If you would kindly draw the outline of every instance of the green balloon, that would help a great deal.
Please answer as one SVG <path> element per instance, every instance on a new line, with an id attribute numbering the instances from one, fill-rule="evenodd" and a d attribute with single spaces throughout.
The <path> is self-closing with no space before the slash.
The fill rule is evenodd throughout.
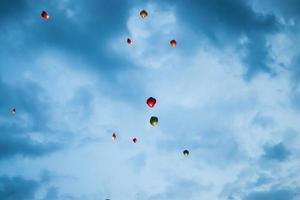
<path id="1" fill-rule="evenodd" d="M 150 119 L 150 123 L 152 126 L 156 126 L 158 123 L 158 118 L 154 116 L 153 115 Z"/>

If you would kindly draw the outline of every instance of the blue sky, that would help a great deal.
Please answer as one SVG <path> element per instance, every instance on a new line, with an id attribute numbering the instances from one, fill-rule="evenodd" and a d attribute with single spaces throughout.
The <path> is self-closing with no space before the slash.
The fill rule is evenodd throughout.
<path id="1" fill-rule="evenodd" d="M 300 2 L 296 0 L 191 0 L 139 1 L 116 0 L 110 1 L 86 0 L 41 0 L 1 0 L 0 6 L 0 199 L 11 200 L 97 200 L 101 199 L 128 200 L 300 200 L 300 194 L 300 46 Z M 157 105 L 152 109 L 147 108 L 146 99 L 151 96 L 157 98 Z M 149 123 L 150 116 L 159 116 L 159 125 L 153 128 Z M 50 14 L 50 21 L 43 20 L 39 15 L 44 9 Z M 149 16 L 142 20 L 138 13 L 143 9 L 147 10 Z M 177 48 L 172 48 L 168 43 L 173 39 L 177 39 Z M 184 157 L 182 152 L 185 148 L 190 151 L 189 157 Z M 119 137 L 115 142 L 110 139 L 113 132 Z M 18 110 L 15 116 L 9 112 L 14 107 Z M 134 136 L 139 140 L 135 145 L 130 141 Z M 134 42 L 130 46 L 125 42 L 130 37 Z"/>

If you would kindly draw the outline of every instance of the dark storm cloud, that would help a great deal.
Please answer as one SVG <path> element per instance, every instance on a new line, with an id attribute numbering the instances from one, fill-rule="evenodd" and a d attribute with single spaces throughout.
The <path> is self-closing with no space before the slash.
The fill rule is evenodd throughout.
<path id="1" fill-rule="evenodd" d="M 10 18 L 10 23 L 14 24 L 14 28 L 22 30 L 22 34 L 14 39 L 23 44 L 22 49 L 13 49 L 12 54 L 20 54 L 20 51 L 24 51 L 24 48 L 29 49 L 42 50 L 47 47 L 53 47 L 75 55 L 83 59 L 88 63 L 92 63 L 96 70 L 102 70 L 111 71 L 118 67 L 124 67 L 126 60 L 121 61 L 115 58 L 112 52 L 108 51 L 107 45 L 109 40 L 122 32 L 126 33 L 126 24 L 129 12 L 129 5 L 128 1 L 94 1 L 87 3 L 84 1 L 78 1 L 71 3 L 58 1 L 46 2 L 28 2 L 30 9 L 25 9 L 26 17 L 14 20 Z M 46 21 L 40 17 L 41 10 L 47 10 L 50 16 L 50 20 Z M 11 27 L 8 25 L 3 33 L 4 35 L 3 39 L 9 35 Z M 74 18 L 68 18 L 67 13 L 68 8 L 75 13 Z M 32 23 L 25 23 L 27 20 L 32 20 Z M 60 8 L 63 3 L 66 8 Z M 9 49 L 3 49 L 4 52 Z M 31 53 L 37 53 L 35 51 Z"/>
<path id="2" fill-rule="evenodd" d="M 4 175 L 0 177 L 0 199 L 3 200 L 33 200 L 37 191 L 41 188 L 47 186 L 51 179 L 51 177 L 48 171 L 44 170 L 45 171 L 42 171 L 39 178 L 37 179 L 28 179 L 21 176 L 12 176 L 12 177 Z"/>
<path id="3" fill-rule="evenodd" d="M 290 155 L 291 154 L 289 150 L 281 143 L 280 143 L 273 146 L 265 146 L 264 149 L 265 153 L 263 157 L 266 159 L 271 160 L 283 161 L 287 159 Z"/>
<path id="4" fill-rule="evenodd" d="M 82 0 L 76 1 L 57 1 L 28 1 L 27 6 L 22 12 L 22 17 L 16 19 L 12 18 L 7 19 L 7 23 L 1 27 L 0 38 L 0 56 L 0 71 L 6 72 L 18 68 L 17 74 L 21 70 L 26 68 L 30 69 L 31 63 L 37 59 L 41 52 L 46 52 L 50 49 L 72 58 L 74 57 L 85 65 L 80 67 L 76 61 L 69 63 L 71 68 L 83 67 L 96 72 L 101 79 L 108 82 L 105 91 L 119 98 L 127 97 L 136 102 L 132 96 L 143 93 L 141 86 L 129 80 L 125 85 L 116 75 L 123 72 L 131 69 L 135 64 L 125 57 L 119 56 L 114 53 L 110 45 L 111 39 L 127 33 L 127 22 L 133 1 L 100 1 L 94 0 L 87 2 Z M 40 13 L 43 10 L 47 10 L 50 16 L 50 20 L 46 21 L 41 18 Z M 74 18 L 66 16 L 69 9 L 74 13 Z M 126 38 L 124 38 L 124 45 L 126 42 Z"/>
<path id="5" fill-rule="evenodd" d="M 34 196 L 39 187 L 39 181 L 25 179 L 19 176 L 12 177 L 4 176 L 0 176 L 0 199 L 7 200 L 30 200 L 34 199 Z"/>
<path id="6" fill-rule="evenodd" d="M 6 158 L 17 155 L 28 156 L 41 156 L 59 149 L 62 147 L 57 143 L 40 143 L 33 140 L 26 134 L 33 131 L 42 132 L 43 136 L 50 130 L 47 126 L 48 112 L 48 104 L 44 100 L 40 100 L 44 98 L 41 89 L 36 86 L 29 83 L 18 87 L 8 85 L 0 80 L 0 93 L 4 95 L 0 100 L 0 107 L 1 109 L 0 114 L 3 119 L 7 119 L 9 123 L 2 123 L 0 126 L 0 160 Z M 22 121 L 18 116 L 26 113 L 30 119 L 30 124 Z M 16 107 L 17 112 L 14 117 L 10 112 L 11 107 Z"/>
<path id="7" fill-rule="evenodd" d="M 254 2 L 257 2 L 260 6 L 261 7 L 267 10 L 272 12 L 276 12 L 280 14 L 284 17 L 288 19 L 291 18 L 297 19 L 297 17 L 299 21 L 300 13 L 300 2 L 297 0 L 268 0 L 262 1 L 258 0 L 254 0 Z"/>
<path id="8" fill-rule="evenodd" d="M 198 33 L 203 34 L 215 45 L 222 47 L 226 45 L 236 46 L 239 51 L 244 51 L 246 54 L 242 56 L 243 60 L 247 66 L 247 72 L 244 79 L 249 80 L 259 72 L 265 72 L 271 74 L 273 73 L 269 65 L 271 61 L 269 53 L 269 48 L 266 43 L 266 35 L 274 33 L 279 29 L 275 15 L 264 15 L 254 12 L 250 5 L 247 4 L 247 1 L 237 0 L 213 0 L 209 1 L 205 0 L 188 0 L 186 1 L 178 1 L 177 5 L 181 19 L 189 23 L 191 29 Z M 243 35 L 248 37 L 248 43 L 243 46 L 239 45 L 239 38 Z"/>
<path id="9" fill-rule="evenodd" d="M 24 113 L 29 114 L 35 123 L 32 124 L 31 131 L 38 131 L 47 129 L 46 123 L 48 115 L 47 103 L 47 96 L 43 93 L 42 89 L 35 84 L 28 82 L 24 84 L 21 84 L 17 86 L 11 86 L 5 83 L 0 79 L 0 92 L 4 95 L 0 99 L 0 108 L 1 106 L 0 114 L 6 118 L 13 119 L 10 113 L 10 109 L 14 107 L 17 109 L 17 113 Z"/>
<path id="10" fill-rule="evenodd" d="M 243 200 L 293 200 L 295 196 L 296 198 L 296 193 L 299 193 L 299 189 L 298 191 L 294 191 L 293 189 L 272 189 L 268 191 L 266 191 L 254 192 L 247 195 Z"/>
<path id="11" fill-rule="evenodd" d="M 24 13 L 28 6 L 25 0 L 13 0 L 15 1 L 7 0 L 1 0 L 0 5 L 0 24 L 4 22 L 4 20 L 10 19 L 12 18 L 16 19 L 23 16 Z"/>
<path id="12" fill-rule="evenodd" d="M 21 131 L 20 132 L 16 134 L 15 129 L 9 129 L 9 132 L 5 133 L 1 132 L 3 131 L 3 127 L 0 127 L 1 131 L 0 140 L 0 160 L 6 158 L 16 155 L 29 156 L 33 157 L 42 156 L 57 150 L 60 149 L 61 146 L 55 143 L 40 143 L 33 140 L 28 137 L 20 135 Z"/>
<path id="13" fill-rule="evenodd" d="M 270 64 L 272 63 L 272 59 L 270 57 L 269 53 L 270 47 L 267 46 L 265 37 L 260 34 L 256 34 L 252 35 L 249 42 L 245 45 L 246 47 L 246 55 L 247 56 L 243 57 L 243 61 L 247 64 L 248 68 L 247 74 L 245 74 L 246 81 L 247 80 L 249 80 L 254 77 L 257 73 L 262 71 L 268 73 L 272 76 L 276 75 L 275 74 L 271 69 L 269 65 Z"/>

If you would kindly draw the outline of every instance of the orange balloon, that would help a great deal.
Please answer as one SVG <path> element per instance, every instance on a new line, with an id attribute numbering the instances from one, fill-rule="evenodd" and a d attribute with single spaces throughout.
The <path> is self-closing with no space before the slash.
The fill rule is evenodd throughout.
<path id="1" fill-rule="evenodd" d="M 112 134 L 112 139 L 113 141 L 116 140 L 117 137 L 115 133 Z"/>
<path id="2" fill-rule="evenodd" d="M 140 12 L 140 16 L 143 18 L 147 17 L 148 15 L 148 13 L 144 10 L 143 10 Z"/>
<path id="3" fill-rule="evenodd" d="M 170 44 L 172 47 L 176 47 L 177 45 L 177 44 L 176 40 L 172 40 L 171 39 Z"/>
<path id="4" fill-rule="evenodd" d="M 41 16 L 46 20 L 48 20 L 50 18 L 49 14 L 45 11 L 42 11 Z"/>

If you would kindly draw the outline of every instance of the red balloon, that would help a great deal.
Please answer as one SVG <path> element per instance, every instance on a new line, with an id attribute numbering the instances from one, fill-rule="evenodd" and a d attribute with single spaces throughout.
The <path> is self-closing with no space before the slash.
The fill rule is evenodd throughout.
<path id="1" fill-rule="evenodd" d="M 129 38 L 128 37 L 127 42 L 130 46 L 132 44 L 132 40 Z"/>
<path id="2" fill-rule="evenodd" d="M 152 97 L 151 97 L 147 99 L 147 105 L 151 108 L 153 108 L 154 107 L 156 103 L 156 99 Z"/>
<path id="3" fill-rule="evenodd" d="M 50 17 L 46 11 L 42 11 L 41 15 L 44 19 L 48 20 Z"/>
<path id="4" fill-rule="evenodd" d="M 133 140 L 133 143 L 137 143 L 137 138 L 133 138 L 132 142 Z"/>
<path id="5" fill-rule="evenodd" d="M 170 44 L 172 47 L 176 47 L 177 44 L 176 40 L 172 40 L 171 39 Z"/>

